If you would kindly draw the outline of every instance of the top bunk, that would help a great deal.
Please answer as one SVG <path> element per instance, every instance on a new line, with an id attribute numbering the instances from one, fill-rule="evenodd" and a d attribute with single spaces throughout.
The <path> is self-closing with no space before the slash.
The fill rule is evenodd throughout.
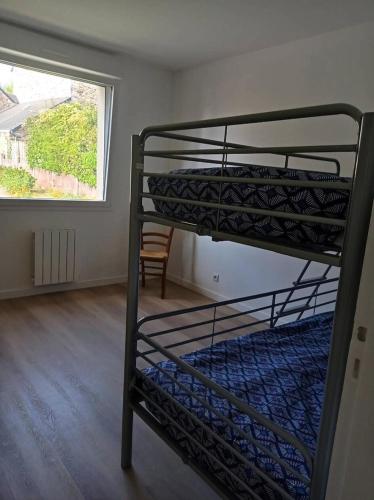
<path id="1" fill-rule="evenodd" d="M 347 104 L 326 105 L 148 127 L 139 135 L 133 136 L 132 183 L 132 199 L 136 204 L 136 212 L 141 222 L 153 222 L 212 237 L 216 241 L 233 241 L 308 260 L 341 267 L 347 225 L 355 209 L 357 221 L 369 207 L 368 201 L 374 195 L 368 172 L 373 166 L 368 164 L 370 142 L 362 140 L 366 114 Z M 277 146 L 258 146 L 228 141 L 230 128 L 239 125 L 254 125 L 297 120 L 296 124 L 316 118 L 339 116 L 347 116 L 354 124 L 355 141 L 350 143 Z M 341 175 L 341 159 L 348 153 L 353 158 L 349 175 Z M 157 171 L 147 163 L 150 158 L 159 159 Z M 308 168 L 299 168 L 301 162 L 308 162 Z M 217 133 L 224 135 L 217 140 Z M 251 162 L 254 157 L 262 159 Z"/>

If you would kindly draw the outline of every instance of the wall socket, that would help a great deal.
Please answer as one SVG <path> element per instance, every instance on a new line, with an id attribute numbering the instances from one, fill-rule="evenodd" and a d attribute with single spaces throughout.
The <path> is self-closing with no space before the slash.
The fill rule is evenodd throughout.
<path id="1" fill-rule="evenodd" d="M 218 283 L 220 279 L 220 275 L 218 273 L 214 273 L 216 274 L 213 274 L 213 281 L 217 282 Z"/>

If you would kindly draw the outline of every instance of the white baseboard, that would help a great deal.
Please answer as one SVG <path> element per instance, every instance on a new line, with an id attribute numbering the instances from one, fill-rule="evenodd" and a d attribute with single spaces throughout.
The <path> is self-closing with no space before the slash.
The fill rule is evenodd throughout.
<path id="1" fill-rule="evenodd" d="M 201 294 L 215 301 L 221 301 L 235 299 L 235 297 L 229 297 L 218 293 L 210 289 L 201 286 L 189 280 L 185 279 L 173 274 L 168 274 L 167 276 L 168 280 L 186 288 Z M 229 306 L 234 309 L 243 312 L 248 310 L 248 305 L 243 304 L 239 302 Z M 255 319 L 262 320 L 267 320 L 269 317 L 269 315 L 261 311 L 251 314 Z"/>
<path id="2" fill-rule="evenodd" d="M 216 301 L 220 301 L 229 299 L 225 296 L 217 293 L 210 289 L 201 286 L 196 284 L 189 280 L 185 279 L 173 274 L 167 274 L 167 279 L 172 282 L 191 290 L 201 294 L 207 297 Z"/>
<path id="3" fill-rule="evenodd" d="M 110 277 L 93 279 L 80 281 L 69 283 L 34 287 L 4 290 L 0 290 L 0 300 L 30 296 L 58 292 L 80 289 L 96 287 L 117 284 L 124 284 L 127 280 L 127 275 L 121 275 Z"/>

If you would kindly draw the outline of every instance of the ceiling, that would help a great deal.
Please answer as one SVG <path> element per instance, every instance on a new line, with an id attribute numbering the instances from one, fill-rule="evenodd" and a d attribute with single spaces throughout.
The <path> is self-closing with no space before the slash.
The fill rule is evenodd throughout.
<path id="1" fill-rule="evenodd" d="M 0 0 L 0 19 L 58 34 L 64 37 L 81 40 L 89 44 L 117 50 L 138 56 L 173 69 L 178 69 L 206 62 L 227 56 L 269 47 L 368 21 L 374 20 L 374 0 L 368 0 L 31 0 Z"/>

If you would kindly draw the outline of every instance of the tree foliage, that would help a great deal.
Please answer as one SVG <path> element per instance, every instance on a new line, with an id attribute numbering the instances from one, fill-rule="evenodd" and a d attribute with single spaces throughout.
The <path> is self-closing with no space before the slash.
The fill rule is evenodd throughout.
<path id="1" fill-rule="evenodd" d="M 41 113 L 37 116 L 28 119 L 26 123 L 27 141 L 27 157 L 30 167 L 40 168 L 60 174 L 69 174 L 74 176 L 79 180 L 91 186 L 96 186 L 97 135 L 97 114 L 95 105 L 76 103 L 66 103 Z"/>
<path id="2" fill-rule="evenodd" d="M 9 194 L 14 195 L 26 195 L 30 193 L 34 186 L 36 181 L 34 177 L 25 170 L 16 168 L 4 167 L 0 167 L 0 184 Z"/>

